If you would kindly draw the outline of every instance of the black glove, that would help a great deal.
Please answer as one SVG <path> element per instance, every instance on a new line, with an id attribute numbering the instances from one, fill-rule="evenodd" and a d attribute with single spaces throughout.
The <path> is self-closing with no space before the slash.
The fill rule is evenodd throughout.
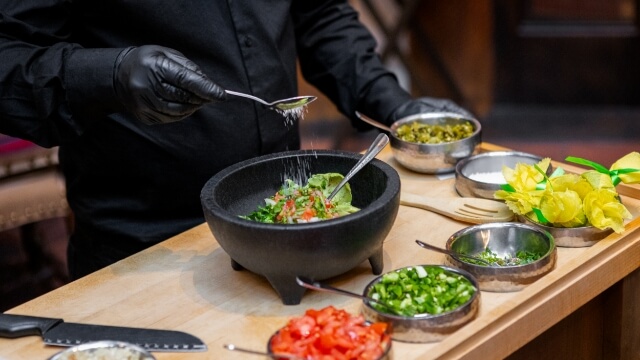
<path id="1" fill-rule="evenodd" d="M 197 65 L 175 50 L 158 46 L 148 45 L 135 48 L 128 48 L 121 53 L 116 61 L 114 75 L 114 86 L 116 95 L 120 101 L 128 110 L 132 111 L 139 120 L 147 124 L 169 123 L 183 119 L 197 110 L 205 104 L 216 101 L 222 101 L 226 99 L 226 92 L 206 76 Z"/>
<path id="2" fill-rule="evenodd" d="M 466 117 L 474 117 L 471 113 L 449 100 L 445 99 L 425 97 L 420 97 L 422 98 L 415 99 L 405 103 L 397 108 L 391 115 L 390 124 L 404 117 L 416 114 L 434 112 L 448 112 L 457 113 Z"/>

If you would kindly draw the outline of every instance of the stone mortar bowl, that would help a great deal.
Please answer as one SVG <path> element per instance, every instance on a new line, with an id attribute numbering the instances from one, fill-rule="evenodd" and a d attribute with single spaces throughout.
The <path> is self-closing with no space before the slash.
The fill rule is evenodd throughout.
<path id="1" fill-rule="evenodd" d="M 340 275 L 354 268 L 367 259 L 370 263 L 374 275 L 383 271 L 383 242 L 391 229 L 399 210 L 400 177 L 391 166 L 375 158 L 361 170 L 349 181 L 353 197 L 352 204 L 361 210 L 339 218 L 303 224 L 267 224 L 243 219 L 238 216 L 249 214 L 280 188 L 285 178 L 292 178 L 299 183 L 306 184 L 307 178 L 314 174 L 334 172 L 345 175 L 362 155 L 357 153 L 329 150 L 298 150 L 262 156 L 244 161 L 228 167 L 212 177 L 204 186 L 201 192 L 201 202 L 205 218 L 212 233 L 222 248 L 231 258 L 231 264 L 234 270 L 246 269 L 266 278 L 287 306 L 300 304 L 305 289 L 297 284 L 296 277 L 301 276 L 321 280 Z"/>

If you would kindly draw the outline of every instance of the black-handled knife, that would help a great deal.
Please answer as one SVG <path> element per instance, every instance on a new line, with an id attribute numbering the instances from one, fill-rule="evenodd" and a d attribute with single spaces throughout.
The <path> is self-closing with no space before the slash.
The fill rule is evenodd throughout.
<path id="1" fill-rule="evenodd" d="M 207 351 L 207 346 L 199 338 L 184 332 L 169 330 L 138 328 L 72 323 L 65 322 L 61 319 L 20 315 L 0 314 L 0 337 L 15 338 L 32 335 L 41 336 L 46 344 L 57 346 L 72 346 L 88 342 L 106 340 L 121 341 L 135 344 L 150 351 L 165 352 L 192 352 Z"/>

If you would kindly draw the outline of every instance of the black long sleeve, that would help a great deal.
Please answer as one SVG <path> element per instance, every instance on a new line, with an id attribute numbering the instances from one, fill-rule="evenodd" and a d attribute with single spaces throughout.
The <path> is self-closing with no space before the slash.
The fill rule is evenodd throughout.
<path id="1" fill-rule="evenodd" d="M 184 120 L 175 123 L 153 126 L 144 125 L 120 107 L 114 98 L 113 81 L 114 62 L 120 51 L 131 46 L 158 45 L 178 50 L 200 67 L 209 78 L 224 88 L 253 94 L 268 101 L 297 95 L 296 61 L 299 60 L 304 76 L 336 103 L 339 109 L 349 116 L 357 109 L 382 120 L 409 98 L 389 71 L 385 70 L 374 52 L 375 42 L 346 0 L 318 1 L 288 1 L 256 0 L 246 1 L 202 0 L 185 1 L 151 0 L 124 1 L 114 0 L 0 0 L 0 132 L 33 141 L 44 146 L 60 145 L 60 157 L 66 180 L 68 199 L 76 217 L 77 226 L 97 240 L 151 244 L 203 222 L 198 194 L 204 183 L 216 172 L 236 162 L 263 154 L 299 148 L 298 124 L 287 126 L 280 115 L 245 99 L 237 98 L 205 106 Z"/>

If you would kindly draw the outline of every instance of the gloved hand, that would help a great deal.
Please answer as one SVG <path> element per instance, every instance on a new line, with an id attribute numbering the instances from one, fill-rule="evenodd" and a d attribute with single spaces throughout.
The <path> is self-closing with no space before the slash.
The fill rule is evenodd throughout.
<path id="1" fill-rule="evenodd" d="M 117 97 L 126 108 L 134 113 L 139 120 L 147 124 L 153 124 L 174 122 L 182 119 L 193 113 L 205 104 L 226 99 L 226 92 L 206 76 L 198 66 L 176 50 L 154 45 L 147 45 L 134 48 L 128 48 L 121 53 L 116 61 L 114 75 L 114 86 Z"/>
<path id="2" fill-rule="evenodd" d="M 451 112 L 460 114 L 466 117 L 474 117 L 471 113 L 456 104 L 452 100 L 427 97 L 421 97 L 405 103 L 397 108 L 391 115 L 390 124 L 404 117 L 420 113 L 439 112 Z"/>

